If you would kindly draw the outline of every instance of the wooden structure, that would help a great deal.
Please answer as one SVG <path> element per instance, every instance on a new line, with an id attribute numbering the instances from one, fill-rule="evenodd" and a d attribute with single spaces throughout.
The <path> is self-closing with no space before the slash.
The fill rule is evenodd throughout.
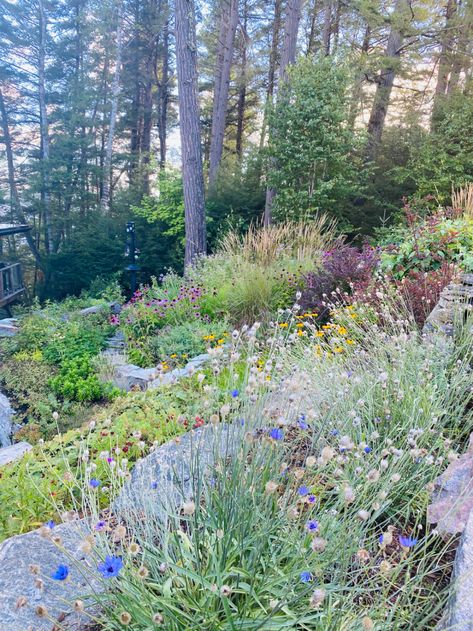
<path id="1" fill-rule="evenodd" d="M 0 307 L 9 311 L 11 303 L 18 299 L 25 291 L 20 263 L 14 263 L 3 261 L 0 253 Z M 3 237 L 26 232 L 30 230 L 29 225 L 20 225 L 0 224 L 0 238 Z"/>

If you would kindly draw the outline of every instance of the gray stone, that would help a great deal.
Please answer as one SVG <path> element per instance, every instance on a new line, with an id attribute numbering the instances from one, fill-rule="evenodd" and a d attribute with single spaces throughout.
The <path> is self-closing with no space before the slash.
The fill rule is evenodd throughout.
<path id="1" fill-rule="evenodd" d="M 32 445 L 24 441 L 22 441 L 6 447 L 0 448 L 0 466 L 10 463 L 19 459 L 23 457 L 23 455 L 32 449 Z"/>
<path id="2" fill-rule="evenodd" d="M 457 552 L 455 560 L 452 581 L 452 595 L 445 615 L 441 623 L 438 627 L 439 631 L 473 631 L 473 520 L 473 512 L 471 512 L 464 529 Z"/>
<path id="3" fill-rule="evenodd" d="M 68 603 L 90 591 L 90 586 L 71 559 L 84 562 L 84 554 L 78 551 L 78 545 L 85 535 L 86 527 L 82 521 L 57 525 L 51 532 L 62 540 L 58 546 L 48 537 L 41 536 L 40 531 L 36 531 L 8 539 L 0 545 L 0 629 L 7 631 L 52 631 L 54 624 L 51 620 L 39 617 L 36 613 L 36 608 L 40 605 L 46 607 L 52 620 L 56 620 L 71 611 L 71 607 Z M 57 581 L 50 578 L 60 564 L 67 564 L 70 572 L 67 581 Z M 40 572 L 39 576 L 34 576 L 29 569 L 30 564 L 39 566 Z M 17 608 L 17 602 L 20 597 L 26 598 L 26 606 Z M 39 577 L 44 583 L 43 589 L 38 588 L 34 583 Z"/>
<path id="4" fill-rule="evenodd" d="M 457 459 L 450 463 L 446 470 L 435 480 L 435 488 L 432 494 L 432 503 L 428 506 L 427 517 L 428 523 L 437 524 L 437 529 L 441 535 L 449 535 L 463 532 L 473 508 L 473 433 L 470 437 L 469 446 L 466 452 Z"/>
<path id="5" fill-rule="evenodd" d="M 151 382 L 156 379 L 159 371 L 155 368 L 141 368 L 132 364 L 120 364 L 115 366 L 115 374 L 113 378 L 113 383 L 122 390 L 129 391 L 137 388 L 141 390 L 146 390 Z"/>
<path id="6" fill-rule="evenodd" d="M 473 286 L 471 274 L 464 274 L 461 278 L 461 283 L 457 284 L 450 284 L 442 290 L 438 303 L 434 308 L 428 317 L 424 326 L 424 333 L 440 332 L 448 336 L 452 336 L 455 324 L 459 322 L 464 322 L 467 314 L 473 309 Z"/>
<path id="7" fill-rule="evenodd" d="M 17 320 L 13 318 L 8 318 L 0 320 L 0 337 L 11 337 L 17 334 L 18 331 Z"/>
<path id="8" fill-rule="evenodd" d="M 5 447 L 11 445 L 12 421 L 14 412 L 7 397 L 0 392 L 0 447 Z"/>
<path id="9" fill-rule="evenodd" d="M 103 303 L 82 309 L 79 312 L 79 314 L 84 316 L 96 314 L 101 312 L 107 310 L 114 314 L 120 313 L 121 307 L 120 303 L 114 302 L 109 303 Z"/>
<path id="10" fill-rule="evenodd" d="M 244 428 L 237 423 L 229 425 L 209 425 L 190 431 L 158 448 L 145 458 L 137 462 L 132 472 L 131 478 L 124 486 L 114 506 L 114 510 L 119 516 L 122 511 L 125 516 L 132 514 L 137 515 L 134 521 L 141 522 L 150 519 L 165 521 L 169 513 L 174 511 L 181 503 L 195 497 L 196 483 L 205 475 L 209 475 L 213 464 L 220 458 L 225 458 L 234 454 L 243 440 Z"/>

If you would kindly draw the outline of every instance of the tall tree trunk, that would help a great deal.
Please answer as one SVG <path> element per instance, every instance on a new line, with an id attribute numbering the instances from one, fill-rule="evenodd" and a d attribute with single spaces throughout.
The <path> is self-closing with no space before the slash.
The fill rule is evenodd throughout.
<path id="1" fill-rule="evenodd" d="M 288 0 L 282 50 L 279 70 L 278 95 L 284 89 L 284 84 L 287 80 L 287 71 L 289 66 L 295 62 L 296 54 L 297 39 L 303 0 Z M 267 226 L 272 223 L 272 209 L 276 193 L 275 189 L 268 187 L 266 190 L 266 196 L 263 220 L 264 225 Z"/>
<path id="2" fill-rule="evenodd" d="M 461 73 L 466 72 L 471 63 L 471 49 L 473 25 L 473 2 L 471 1 L 467 2 L 464 9 L 464 14 L 458 25 L 458 36 L 456 48 L 453 55 L 453 59 L 450 76 L 447 88 L 447 95 L 456 91 L 458 87 Z"/>
<path id="3" fill-rule="evenodd" d="M 431 121 L 432 128 L 435 128 L 444 99 L 448 89 L 449 78 L 454 60 L 453 51 L 455 44 L 456 31 L 455 26 L 455 19 L 457 12 L 457 0 L 448 0 L 445 15 L 445 26 L 441 40 L 441 48 L 438 63 L 438 75 L 435 92 Z"/>
<path id="4" fill-rule="evenodd" d="M 341 17 L 342 5 L 342 0 L 337 0 L 336 4 L 334 22 L 331 30 L 333 37 L 333 48 L 334 52 L 337 49 L 339 41 L 340 21 Z"/>
<path id="5" fill-rule="evenodd" d="M 115 133 L 116 121 L 118 106 L 118 99 L 120 91 L 120 82 L 122 61 L 123 43 L 123 3 L 121 0 L 118 9 L 118 14 L 116 38 L 116 48 L 115 71 L 112 87 L 111 105 L 108 134 L 103 166 L 103 176 L 102 195 L 100 205 L 103 212 L 108 213 L 110 209 L 110 188 L 112 172 L 112 160 L 113 142 Z"/>
<path id="6" fill-rule="evenodd" d="M 401 21 L 409 9 L 409 0 L 397 0 L 395 6 L 392 16 L 393 22 L 387 43 L 384 56 L 385 60 L 385 66 L 382 70 L 376 81 L 377 85 L 368 125 L 367 158 L 374 161 L 381 140 L 395 76 L 397 71 L 397 67 L 400 56 L 403 37 L 400 27 L 396 22 Z"/>
<path id="7" fill-rule="evenodd" d="M 215 70 L 214 93 L 209 160 L 209 187 L 214 187 L 216 180 L 219 166 L 222 158 L 229 88 L 235 36 L 238 19 L 238 0 L 223 0 L 219 38 L 217 49 L 217 57 Z"/>
<path id="8" fill-rule="evenodd" d="M 49 162 L 50 157 L 49 144 L 49 128 L 46 102 L 45 79 L 45 67 L 47 35 L 47 18 L 44 6 L 43 0 L 39 0 L 39 34 L 38 57 L 38 93 L 40 117 L 41 152 L 42 156 L 42 196 L 44 208 L 44 227 L 45 231 L 44 238 L 46 252 L 49 253 L 52 245 L 52 234 L 50 202 L 50 180 L 49 171 L 50 167 Z"/>
<path id="9" fill-rule="evenodd" d="M 248 12 L 248 5 L 247 0 L 244 0 L 243 5 L 243 17 L 241 26 L 242 36 L 241 64 L 239 80 L 238 100 L 237 107 L 237 121 L 236 144 L 236 152 L 240 160 L 242 158 L 243 150 L 243 141 L 244 125 L 246 101 L 247 83 L 246 73 L 247 67 L 247 48 L 249 40 L 247 32 Z"/>
<path id="10" fill-rule="evenodd" d="M 0 85 L 0 111 L 2 128 L 3 140 L 5 147 L 7 166 L 8 179 L 12 208 L 15 219 L 22 224 L 27 224 L 26 218 L 22 211 L 19 194 L 16 182 L 12 144 L 8 116 L 2 90 Z M 26 232 L 25 236 L 29 247 L 35 260 L 37 267 L 43 269 L 41 256 L 31 232 Z"/>
<path id="11" fill-rule="evenodd" d="M 279 58 L 279 50 L 281 23 L 282 7 L 282 0 L 275 0 L 274 5 L 274 12 L 271 48 L 269 62 L 268 81 L 265 106 L 263 116 L 262 128 L 260 138 L 260 152 L 265 145 L 269 111 L 273 104 L 273 99 L 275 88 L 276 71 Z"/>
<path id="12" fill-rule="evenodd" d="M 194 0 L 175 0 L 175 24 L 176 56 L 179 102 L 181 148 L 185 215 L 185 266 L 190 266 L 198 255 L 206 253 L 206 232 L 204 186 L 201 146 L 200 117 L 198 97 L 197 62 L 197 50 Z"/>
<path id="13" fill-rule="evenodd" d="M 347 125 L 349 129 L 353 130 L 355 125 L 356 120 L 358 113 L 358 107 L 363 94 L 363 89 L 364 69 L 366 61 L 365 57 L 369 50 L 370 45 L 371 29 L 369 23 L 366 27 L 361 48 L 361 53 L 359 65 L 357 69 L 353 91 L 350 103 Z"/>
<path id="14" fill-rule="evenodd" d="M 314 54 L 316 50 L 316 28 L 317 14 L 318 4 L 319 0 L 314 0 L 314 1 L 310 9 L 310 27 L 307 45 L 306 54 L 308 56 Z"/>
<path id="15" fill-rule="evenodd" d="M 324 17 L 324 21 L 322 37 L 322 49 L 325 56 L 328 56 L 330 53 L 331 37 L 332 27 L 332 0 L 325 0 Z"/>
<path id="16" fill-rule="evenodd" d="M 167 16 L 163 29 L 162 64 L 162 72 L 160 80 L 158 82 L 158 119 L 157 123 L 158 127 L 160 159 L 159 162 L 160 170 L 164 170 L 166 164 L 167 144 L 167 120 L 169 97 L 169 32 L 169 18 Z M 166 13 L 170 10 L 166 6 Z"/>

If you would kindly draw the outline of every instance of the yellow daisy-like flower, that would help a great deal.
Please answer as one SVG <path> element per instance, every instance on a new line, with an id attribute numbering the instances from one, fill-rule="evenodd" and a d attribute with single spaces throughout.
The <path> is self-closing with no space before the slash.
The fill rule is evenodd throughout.
<path id="1" fill-rule="evenodd" d="M 333 349 L 335 353 L 339 353 L 338 354 L 343 352 L 345 350 L 341 347 L 336 347 Z"/>
<path id="2" fill-rule="evenodd" d="M 315 336 L 318 337 L 324 337 L 324 331 L 316 331 Z"/>
<path id="3" fill-rule="evenodd" d="M 177 358 L 179 356 L 175 353 L 174 353 L 170 355 L 170 358 L 173 359 Z"/>
<path id="4" fill-rule="evenodd" d="M 217 339 L 217 344 L 219 345 L 223 345 L 225 340 L 222 338 L 218 340 Z"/>
<path id="5" fill-rule="evenodd" d="M 302 328 L 304 327 L 304 323 L 300 322 L 296 324 L 297 329 L 298 328 Z"/>
<path id="6" fill-rule="evenodd" d="M 355 341 L 351 339 L 347 339 L 346 342 L 346 344 L 351 345 L 355 345 L 356 343 Z"/>
<path id="7" fill-rule="evenodd" d="M 286 328 L 288 327 L 288 323 L 286 322 L 281 322 L 283 323 L 279 323 L 279 327 L 282 328 Z"/>
<path id="8" fill-rule="evenodd" d="M 346 335 L 347 333 L 347 329 L 345 327 L 341 326 L 339 326 L 337 330 L 340 335 Z"/>

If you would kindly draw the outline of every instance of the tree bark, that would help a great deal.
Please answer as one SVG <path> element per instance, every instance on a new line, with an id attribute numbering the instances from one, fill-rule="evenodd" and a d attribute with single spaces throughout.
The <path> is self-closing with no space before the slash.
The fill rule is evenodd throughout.
<path id="1" fill-rule="evenodd" d="M 298 30 L 301 16 L 302 4 L 302 0 L 288 0 L 281 58 L 278 81 L 278 94 L 281 94 L 284 84 L 287 80 L 287 71 L 289 66 L 295 62 Z M 266 190 L 265 210 L 264 211 L 263 222 L 265 226 L 269 226 L 272 222 L 272 210 L 276 191 L 269 186 Z"/>
<path id="2" fill-rule="evenodd" d="M 215 184 L 222 156 L 225 131 L 226 116 L 228 105 L 228 97 L 235 36 L 238 19 L 238 0 L 223 0 L 220 26 L 219 39 L 217 46 L 217 57 L 215 70 L 214 93 L 211 132 L 209 162 L 209 187 L 212 188 Z"/>
<path id="3" fill-rule="evenodd" d="M 158 128 L 160 159 L 159 162 L 160 170 L 164 170 L 166 164 L 167 144 L 167 118 L 169 98 L 169 18 L 167 16 L 163 29 L 162 69 L 161 79 L 158 83 L 158 120 L 157 122 Z"/>
<path id="4" fill-rule="evenodd" d="M 274 5 L 274 12 L 271 48 L 269 62 L 268 81 L 265 106 L 263 116 L 263 120 L 260 141 L 260 150 L 262 150 L 265 143 L 269 111 L 273 103 L 273 98 L 275 87 L 276 70 L 279 58 L 279 50 L 281 23 L 282 5 L 282 0 L 275 0 Z"/>
<path id="5" fill-rule="evenodd" d="M 384 56 L 386 65 L 376 80 L 377 85 L 372 108 L 368 124 L 367 158 L 374 161 L 381 140 L 393 85 L 397 70 L 397 66 L 401 51 L 401 47 L 403 40 L 403 34 L 399 26 L 396 21 L 401 19 L 406 11 L 409 10 L 409 0 L 397 0 L 393 14 L 393 22 L 387 43 Z"/>
<path id="6" fill-rule="evenodd" d="M 27 224 L 26 218 L 22 211 L 19 194 L 16 182 L 12 143 L 11 138 L 8 116 L 2 90 L 0 85 L 0 111 L 2 127 L 3 139 L 5 145 L 5 149 L 7 165 L 8 180 L 13 213 L 17 221 L 22 224 Z M 26 232 L 25 237 L 36 263 L 39 269 L 43 269 L 42 260 L 41 256 L 31 232 Z"/>
<path id="7" fill-rule="evenodd" d="M 445 15 L 445 26 L 441 40 L 441 48 L 438 63 L 438 74 L 432 111 L 431 124 L 432 128 L 435 128 L 443 102 L 448 90 L 449 79 L 454 60 L 453 53 L 455 42 L 456 30 L 454 26 L 455 19 L 457 12 L 457 0 L 448 0 Z"/>
<path id="8" fill-rule="evenodd" d="M 104 213 L 108 213 L 110 209 L 110 188 L 112 172 L 112 160 L 113 142 L 115 133 L 116 121 L 118 106 L 118 99 L 120 91 L 120 83 L 122 60 L 123 38 L 123 3 L 121 0 L 118 9 L 118 14 L 116 38 L 116 48 L 115 71 L 112 87 L 111 106 L 108 134 L 103 166 L 103 177 L 102 194 L 100 202 L 101 209 Z"/>
<path id="9" fill-rule="evenodd" d="M 351 99 L 347 123 L 348 128 L 353 130 L 355 125 L 356 120 L 358 113 L 358 108 L 363 92 L 364 67 L 366 62 L 365 57 L 369 50 L 370 45 L 371 29 L 369 23 L 366 27 L 362 44 L 360 62 L 355 79 L 355 82 Z"/>
<path id="10" fill-rule="evenodd" d="M 324 23 L 322 37 L 322 49 L 325 56 L 330 55 L 331 36 L 332 26 L 332 0 L 325 0 L 324 19 Z"/>
<path id="11" fill-rule="evenodd" d="M 41 151 L 42 157 L 42 196 L 44 208 L 44 239 L 46 253 L 50 252 L 52 241 L 52 233 L 50 209 L 50 192 L 49 161 L 50 157 L 49 144 L 49 130 L 48 117 L 46 103 L 45 76 L 46 42 L 47 40 L 47 18 L 44 6 L 43 0 L 39 0 L 38 6 L 39 10 L 39 34 L 38 57 L 38 94 L 40 118 Z"/>
<path id="12" fill-rule="evenodd" d="M 247 0 L 244 0 L 243 5 L 243 16 L 241 29 L 242 33 L 241 67 L 240 70 L 238 95 L 237 112 L 236 152 L 240 160 L 243 153 L 243 139 L 245 116 L 246 101 L 247 83 L 246 79 L 247 61 L 247 55 L 248 37 L 247 33 L 248 11 L 248 7 Z"/>
<path id="13" fill-rule="evenodd" d="M 195 8 L 193 0 L 175 0 L 175 24 L 176 56 L 179 102 L 181 148 L 185 217 L 185 266 L 191 266 L 197 256 L 206 253 L 206 232 L 204 186 L 201 146 L 200 117 L 198 97 L 197 64 L 197 51 L 195 17 Z"/>

